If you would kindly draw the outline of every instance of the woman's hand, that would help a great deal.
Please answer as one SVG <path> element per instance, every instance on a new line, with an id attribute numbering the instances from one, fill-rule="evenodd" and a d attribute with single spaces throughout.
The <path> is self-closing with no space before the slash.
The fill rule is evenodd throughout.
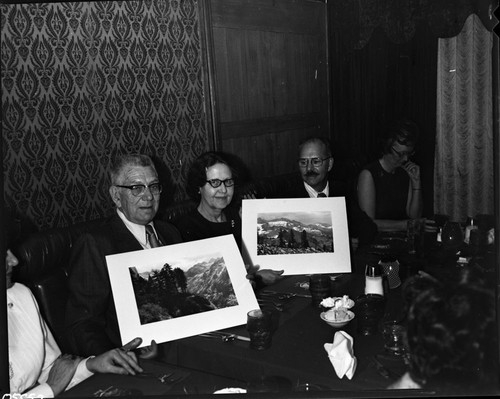
<path id="1" fill-rule="evenodd" d="M 142 359 L 151 359 L 156 358 L 158 354 L 158 350 L 157 343 L 153 340 L 152 340 L 150 345 L 139 349 L 139 357 Z"/>
<path id="2" fill-rule="evenodd" d="M 64 391 L 72 379 L 79 364 L 82 359 L 76 356 L 66 354 L 62 355 L 56 359 L 51 368 L 46 382 L 51 388 L 55 396 L 59 395 L 60 393 Z"/>
<path id="3" fill-rule="evenodd" d="M 420 188 L 420 166 L 411 161 L 409 161 L 402 165 L 402 168 L 406 171 L 410 178 L 412 182 L 412 187 L 415 188 Z"/>
<path id="4" fill-rule="evenodd" d="M 257 278 L 261 280 L 264 285 L 270 285 L 276 282 L 281 279 L 283 274 L 284 270 L 278 270 L 264 269 L 260 270 L 260 265 L 250 266 L 247 265 L 247 279 L 249 279 L 254 287 L 256 284 L 255 279 Z"/>
<path id="5" fill-rule="evenodd" d="M 282 274 L 284 273 L 284 270 L 279 270 L 264 269 L 257 271 L 257 275 L 261 277 L 262 281 L 265 285 L 270 285 L 275 283 L 282 278 Z"/>
<path id="6" fill-rule="evenodd" d="M 137 371 L 142 373 L 143 369 L 138 364 L 136 354 L 132 351 L 135 349 L 141 344 L 142 340 L 141 338 L 136 338 L 120 348 L 116 348 L 102 354 L 93 358 L 88 359 L 86 365 L 89 371 L 96 373 L 102 373 L 127 374 L 135 375 Z"/>

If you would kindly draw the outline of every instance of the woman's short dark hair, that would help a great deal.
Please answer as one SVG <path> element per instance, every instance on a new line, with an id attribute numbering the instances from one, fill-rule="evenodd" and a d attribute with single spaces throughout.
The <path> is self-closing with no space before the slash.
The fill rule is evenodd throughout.
<path id="1" fill-rule="evenodd" d="M 199 189 L 206 184 L 207 179 L 206 170 L 216 164 L 223 164 L 228 166 L 231 171 L 233 179 L 236 179 L 234 168 L 229 163 L 226 156 L 222 153 L 213 151 L 209 151 L 202 154 L 194 160 L 189 170 L 187 178 L 187 186 L 186 193 L 195 201 L 199 202 L 201 198 L 200 190 Z"/>
<path id="2" fill-rule="evenodd" d="M 383 153 L 386 154 L 390 153 L 392 146 L 397 142 L 402 145 L 411 147 L 415 147 L 417 143 L 420 134 L 418 125 L 414 122 L 406 118 L 402 118 L 395 121 L 388 125 L 385 132 L 385 136 L 383 149 Z"/>
<path id="3" fill-rule="evenodd" d="M 410 373 L 413 379 L 425 387 L 443 392 L 468 390 L 476 392 L 482 388 L 491 389 L 491 383 L 496 383 L 497 363 L 497 349 L 494 288 L 488 286 L 480 271 L 473 267 L 465 267 L 459 272 L 454 280 L 443 282 L 430 278 L 421 278 L 412 289 L 412 302 L 408 311 L 407 331 Z"/>

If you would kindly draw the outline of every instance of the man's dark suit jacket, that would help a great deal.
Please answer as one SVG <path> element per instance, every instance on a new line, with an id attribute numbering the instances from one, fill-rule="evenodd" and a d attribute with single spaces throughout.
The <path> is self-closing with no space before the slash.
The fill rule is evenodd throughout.
<path id="1" fill-rule="evenodd" d="M 115 308 L 105 258 L 108 255 L 144 249 L 116 213 L 108 219 L 96 230 L 81 236 L 77 241 L 72 249 L 69 272 L 69 298 L 66 310 L 67 337 L 74 354 L 82 356 L 96 355 L 122 345 L 120 336 Z M 174 226 L 160 221 L 155 221 L 154 225 L 159 238 L 164 245 L 172 244 L 181 242 L 180 234 Z"/>
<path id="2" fill-rule="evenodd" d="M 349 232 L 349 236 L 358 238 L 360 245 L 369 244 L 373 239 L 377 233 L 377 226 L 369 216 L 363 211 L 359 207 L 358 203 L 351 189 L 350 191 L 348 182 L 333 179 L 333 176 L 330 174 L 328 179 L 329 183 L 329 197 L 345 197 Z M 290 192 L 290 198 L 308 198 L 309 194 L 305 188 L 302 178 L 300 178 L 295 189 Z"/>

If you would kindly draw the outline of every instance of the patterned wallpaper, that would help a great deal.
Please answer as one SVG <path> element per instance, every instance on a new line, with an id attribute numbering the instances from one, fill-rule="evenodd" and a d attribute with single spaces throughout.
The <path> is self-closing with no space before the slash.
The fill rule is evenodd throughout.
<path id="1" fill-rule="evenodd" d="M 112 1 L 1 5 L 1 63 L 3 166 L 5 203 L 39 228 L 62 226 L 107 215 L 112 208 L 107 185 L 107 168 L 115 153 L 132 152 L 147 153 L 159 162 L 160 175 L 171 183 L 162 195 L 162 201 L 185 199 L 185 177 L 190 161 L 208 147 L 208 141 L 204 107 L 198 8 L 196 0 L 146 0 L 142 1 Z"/>

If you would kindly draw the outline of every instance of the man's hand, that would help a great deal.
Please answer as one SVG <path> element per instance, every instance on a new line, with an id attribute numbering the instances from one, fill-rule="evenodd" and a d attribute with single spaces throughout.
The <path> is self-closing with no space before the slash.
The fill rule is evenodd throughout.
<path id="1" fill-rule="evenodd" d="M 113 349 L 93 358 L 88 359 L 86 365 L 89 371 L 96 373 L 130 374 L 134 375 L 138 372 L 142 372 L 143 370 L 138 364 L 136 354 L 132 351 L 135 349 L 141 344 L 142 340 L 141 338 L 136 338 L 120 348 Z"/>
<path id="2" fill-rule="evenodd" d="M 62 355 L 56 359 L 51 368 L 46 382 L 51 388 L 55 396 L 59 395 L 60 393 L 64 391 L 72 379 L 74 375 L 81 358 L 75 356 L 64 354 L 66 355 Z"/>

